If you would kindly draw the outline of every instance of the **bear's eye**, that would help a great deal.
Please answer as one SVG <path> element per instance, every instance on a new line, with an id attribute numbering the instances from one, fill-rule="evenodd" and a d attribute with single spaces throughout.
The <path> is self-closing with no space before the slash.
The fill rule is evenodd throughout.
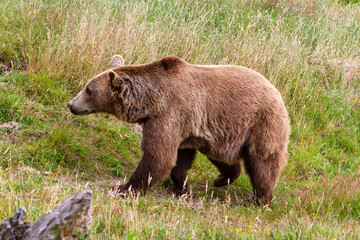
<path id="1" fill-rule="evenodd" d="M 93 93 L 92 92 L 87 86 L 86 91 L 86 93 L 89 94 Z"/>

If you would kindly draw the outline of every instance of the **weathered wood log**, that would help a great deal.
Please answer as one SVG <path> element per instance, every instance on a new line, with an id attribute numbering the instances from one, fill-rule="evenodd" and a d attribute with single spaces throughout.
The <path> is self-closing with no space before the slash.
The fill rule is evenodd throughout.
<path id="1" fill-rule="evenodd" d="M 92 191 L 86 190 L 77 193 L 60 204 L 48 215 L 41 216 L 35 223 L 31 224 L 24 222 L 26 210 L 22 207 L 17 210 L 13 217 L 0 224 L 0 240 L 31 240 L 60 239 L 72 240 L 79 239 L 86 239 L 91 222 L 91 207 Z"/>
<path id="2" fill-rule="evenodd" d="M 7 221 L 0 224 L 0 240 L 9 240 L 22 239 L 22 237 L 27 229 L 30 228 L 30 224 L 25 222 L 24 221 L 26 210 L 24 207 L 20 207 L 11 218 L 7 220 Z"/>

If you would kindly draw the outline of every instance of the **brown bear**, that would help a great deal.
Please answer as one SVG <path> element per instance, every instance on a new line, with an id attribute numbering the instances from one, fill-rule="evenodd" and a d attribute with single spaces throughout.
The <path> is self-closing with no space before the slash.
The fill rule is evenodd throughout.
<path id="1" fill-rule="evenodd" d="M 137 168 L 127 183 L 117 188 L 118 192 L 123 193 L 129 190 L 145 194 L 148 188 L 157 184 L 169 175 L 174 183 L 173 191 L 177 194 L 187 193 L 189 187 L 186 181 L 187 171 L 191 168 L 198 151 L 204 154 L 218 169 L 221 175 L 214 181 L 217 187 L 229 184 L 236 180 L 240 173 L 242 158 L 253 187 L 253 191 L 258 203 L 269 203 L 272 199 L 272 191 L 286 162 L 290 128 L 289 117 L 279 91 L 261 74 L 245 67 L 229 65 L 192 65 L 177 57 L 167 57 L 149 64 L 125 66 L 123 58 L 117 55 L 111 60 L 111 68 L 90 80 L 82 91 L 67 105 L 73 114 L 80 115 L 101 112 L 112 114 L 124 121 L 131 123 L 140 123 L 143 127 L 143 136 L 141 144 L 143 155 Z"/>

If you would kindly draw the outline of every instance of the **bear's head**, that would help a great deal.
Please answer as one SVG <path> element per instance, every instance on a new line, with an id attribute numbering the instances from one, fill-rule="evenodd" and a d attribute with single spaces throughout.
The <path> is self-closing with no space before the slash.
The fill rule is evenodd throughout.
<path id="1" fill-rule="evenodd" d="M 120 119 L 129 122 L 142 122 L 156 109 L 157 103 L 155 103 L 156 94 L 152 94 L 148 96 L 147 85 L 145 81 L 139 81 L 139 76 L 135 77 L 131 75 L 129 69 L 132 67 L 124 66 L 124 60 L 120 55 L 115 55 L 111 61 L 111 67 L 112 68 L 90 79 L 81 92 L 67 104 L 72 113 L 76 115 L 85 115 L 93 113 L 102 112 L 113 114 Z M 132 76 L 130 77 L 127 73 L 128 73 Z"/>

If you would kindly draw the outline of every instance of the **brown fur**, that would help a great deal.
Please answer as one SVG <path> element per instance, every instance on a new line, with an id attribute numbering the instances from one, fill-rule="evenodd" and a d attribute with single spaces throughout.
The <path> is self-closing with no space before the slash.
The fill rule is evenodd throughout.
<path id="1" fill-rule="evenodd" d="M 243 159 L 246 170 L 249 175 L 258 203 L 268 203 L 272 198 L 272 192 L 287 158 L 287 148 L 290 129 L 289 118 L 280 94 L 273 85 L 260 74 L 247 68 L 238 66 L 206 66 L 192 65 L 176 57 L 168 57 L 150 64 L 134 66 L 118 66 L 103 73 L 90 80 L 83 91 L 68 104 L 73 114 L 86 114 L 94 112 L 106 112 L 114 115 L 120 119 L 132 123 L 140 123 L 143 127 L 143 138 L 140 146 L 144 154 L 137 168 L 127 183 L 119 188 L 119 192 L 125 192 L 130 186 L 132 190 L 145 194 L 147 189 L 170 175 L 174 183 L 174 192 L 180 194 L 187 192 L 188 186 L 185 182 L 187 172 L 192 166 L 197 150 L 206 155 L 220 172 L 219 178 L 215 180 L 215 186 L 223 186 L 235 181 L 241 171 L 241 159 Z"/>

